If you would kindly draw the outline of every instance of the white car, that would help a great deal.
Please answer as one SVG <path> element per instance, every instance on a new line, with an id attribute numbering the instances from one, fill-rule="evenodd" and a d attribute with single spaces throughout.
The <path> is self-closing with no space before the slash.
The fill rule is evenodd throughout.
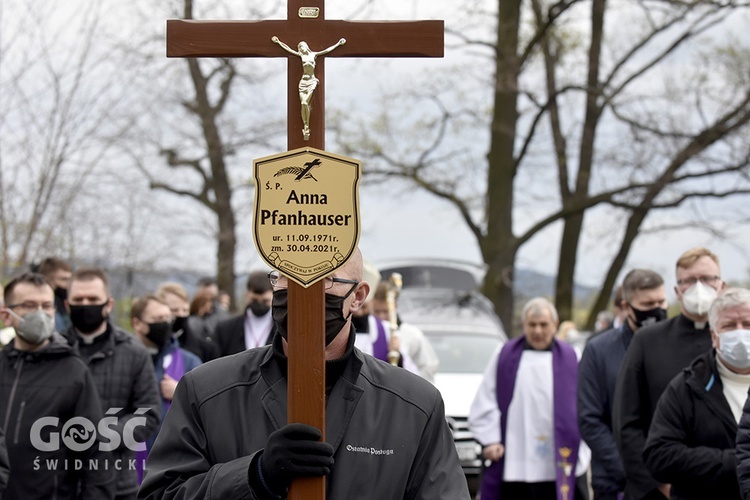
<path id="1" fill-rule="evenodd" d="M 459 280 L 460 285 L 455 289 L 444 288 L 447 274 L 440 274 L 440 267 L 431 262 L 428 269 L 419 270 L 418 266 L 407 268 L 389 268 L 381 269 L 382 279 L 387 279 L 391 272 L 400 272 L 404 277 L 404 287 L 398 299 L 399 318 L 404 322 L 419 327 L 424 333 L 440 359 L 434 383 L 442 394 L 445 404 L 447 420 L 452 432 L 461 465 L 464 471 L 472 496 L 476 493 L 482 464 L 481 447 L 474 439 L 468 428 L 468 415 L 471 404 L 481 382 L 485 368 L 499 345 L 508 340 L 503 327 L 489 300 L 475 289 L 467 290 L 475 278 Z M 419 277 L 416 287 L 412 277 Z M 450 272 L 455 276 L 456 269 L 451 267 Z M 440 287 L 429 286 L 438 283 Z"/>

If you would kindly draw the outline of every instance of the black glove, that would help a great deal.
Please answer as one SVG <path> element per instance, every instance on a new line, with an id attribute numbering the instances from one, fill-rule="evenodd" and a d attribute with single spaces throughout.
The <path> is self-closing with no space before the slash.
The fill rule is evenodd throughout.
<path id="1" fill-rule="evenodd" d="M 330 444 L 320 441 L 322 434 L 319 429 L 305 424 L 295 423 L 284 426 L 270 435 L 265 448 L 258 460 L 260 465 L 258 468 L 259 478 L 266 489 L 277 495 L 282 496 L 294 478 L 307 476 L 323 476 L 328 474 L 333 463 L 333 448 Z"/>

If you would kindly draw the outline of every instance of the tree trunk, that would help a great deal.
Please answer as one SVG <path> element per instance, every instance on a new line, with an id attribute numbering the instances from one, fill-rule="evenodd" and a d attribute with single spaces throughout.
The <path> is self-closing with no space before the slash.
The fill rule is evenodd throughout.
<path id="1" fill-rule="evenodd" d="M 563 203 L 589 198 L 589 185 L 593 166 L 596 129 L 601 116 L 599 72 L 604 25 L 604 15 L 606 7 L 606 0 L 593 0 L 592 5 L 592 33 L 588 59 L 587 93 L 586 112 L 583 128 L 579 156 L 579 166 L 575 190 L 567 201 L 563 197 Z M 560 249 L 556 287 L 555 303 L 561 320 L 573 318 L 575 273 L 578 249 L 585 213 L 578 211 L 564 218 L 564 226 Z M 563 193 L 568 189 L 565 185 Z"/>
<path id="2" fill-rule="evenodd" d="M 517 166 L 514 149 L 518 116 L 517 105 L 520 64 L 517 56 L 521 0 L 498 0 L 499 22 L 496 67 L 496 82 L 490 144 L 488 155 L 488 181 L 486 201 L 487 225 L 486 237 L 480 243 L 484 259 L 488 266 L 484 287 L 484 292 L 494 304 L 497 312 L 511 335 L 514 306 L 513 299 L 513 280 L 517 243 L 513 233 L 512 219 L 513 207 L 513 185 Z"/>

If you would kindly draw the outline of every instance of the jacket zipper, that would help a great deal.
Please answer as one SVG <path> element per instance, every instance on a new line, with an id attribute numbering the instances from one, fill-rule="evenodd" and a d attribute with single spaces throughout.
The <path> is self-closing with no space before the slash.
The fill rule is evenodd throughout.
<path id="1" fill-rule="evenodd" d="M 12 409 L 15 396 L 17 389 L 18 383 L 20 379 L 20 375 L 24 360 L 21 356 L 17 365 L 15 378 L 12 386 L 11 391 L 8 402 L 8 406 L 6 412 L 3 428 L 5 429 L 9 429 L 10 414 Z"/>
<path id="2" fill-rule="evenodd" d="M 16 424 L 14 435 L 14 444 L 18 444 L 19 440 L 20 430 L 26 403 L 25 399 L 21 403 L 18 414 Z"/>

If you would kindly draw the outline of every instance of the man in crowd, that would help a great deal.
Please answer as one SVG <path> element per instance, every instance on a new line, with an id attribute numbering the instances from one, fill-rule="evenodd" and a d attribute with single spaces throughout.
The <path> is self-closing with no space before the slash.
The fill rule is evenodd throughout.
<path id="1" fill-rule="evenodd" d="M 319 429 L 298 423 L 287 423 L 287 334 L 287 281 L 286 276 L 274 276 L 273 317 L 279 332 L 272 345 L 221 358 L 187 373 L 178 386 L 170 411 L 148 461 L 148 473 L 139 493 L 141 499 L 255 498 L 260 499 L 286 498 L 287 486 L 298 477 L 327 475 L 327 498 L 333 500 L 356 499 L 361 500 L 407 498 L 415 500 L 439 499 L 468 500 L 469 493 L 445 418 L 443 402 L 438 391 L 423 379 L 362 354 L 353 344 L 355 336 L 349 316 L 363 305 L 370 287 L 362 278 L 362 257 L 358 250 L 348 263 L 326 278 L 326 397 L 326 440 L 322 443 Z"/>
<path id="2" fill-rule="evenodd" d="M 578 419 L 581 435 L 592 451 L 592 484 L 595 500 L 615 500 L 624 491 L 625 477 L 622 464 L 612 431 L 612 408 L 617 377 L 622 361 L 634 335 L 641 327 L 665 319 L 667 303 L 665 286 L 662 277 L 652 270 L 634 269 L 627 274 L 622 285 L 623 309 L 627 311 L 625 322 L 619 327 L 601 333 L 590 341 L 583 353 L 578 376 Z"/>
<path id="3" fill-rule="evenodd" d="M 191 330 L 188 323 L 189 311 L 189 296 L 186 290 L 182 286 L 177 283 L 168 282 L 161 285 L 156 293 L 157 297 L 169 306 L 173 319 L 172 330 L 179 343 L 180 347 L 194 354 L 203 362 L 209 361 L 218 357 L 218 350 L 215 344 L 210 338 L 206 339 L 199 334 Z"/>
<path id="4" fill-rule="evenodd" d="M 94 427 L 104 417 L 94 381 L 86 366 L 54 329 L 54 292 L 43 275 L 26 272 L 7 283 L 4 294 L 5 306 L 0 312 L 2 321 L 16 330 L 16 337 L 0 353 L 0 414 L 3 418 L 0 424 L 5 431 L 11 473 L 3 498 L 14 499 L 112 499 L 115 491 L 114 466 L 106 468 L 107 453 L 99 448 Z M 64 428 L 73 418 L 82 421 L 80 425 Z"/>
<path id="5" fill-rule="evenodd" d="M 649 470 L 658 481 L 671 485 L 671 498 L 702 500 L 712 498 L 727 500 L 740 499 L 735 448 L 738 426 L 750 384 L 750 312 L 750 290 L 736 288 L 726 290 L 711 305 L 709 312 L 713 348 L 694 360 L 691 366 L 675 377 L 661 396 L 654 414 L 644 451 L 644 460 Z"/>
<path id="6" fill-rule="evenodd" d="M 108 416 L 117 416 L 116 432 L 121 436 L 121 444 L 113 453 L 113 462 L 128 464 L 135 458 L 136 447 L 132 446 L 130 432 L 134 441 L 142 443 L 155 432 L 160 421 L 159 400 L 151 360 L 147 352 L 136 338 L 116 326 L 109 320 L 115 303 L 110 294 L 108 275 L 101 268 L 79 268 L 73 275 L 69 285 L 67 302 L 72 325 L 65 335 L 68 342 L 78 353 L 88 367 L 94 379 L 101 402 L 101 408 Z M 117 471 L 117 499 L 134 499 L 138 488 L 136 470 L 126 466 Z M 134 426 L 127 424 L 133 419 L 144 424 Z"/>
<path id="7" fill-rule="evenodd" d="M 623 360 L 617 380 L 613 413 L 613 430 L 623 463 L 627 482 L 626 496 L 635 500 L 669 498 L 669 485 L 659 482 L 651 476 L 644 463 L 642 454 L 653 414 L 660 396 L 674 377 L 691 364 L 692 360 L 706 352 L 712 345 L 711 335 L 708 324 L 708 311 L 711 304 L 725 285 L 721 279 L 718 257 L 705 248 L 694 248 L 681 255 L 677 262 L 675 291 L 681 306 L 681 314 L 673 318 L 642 328 L 633 339 Z"/>
<path id="8" fill-rule="evenodd" d="M 55 319 L 56 330 L 59 332 L 65 332 L 70 326 L 70 319 L 66 307 L 67 292 L 72 274 L 72 269 L 69 263 L 61 259 L 53 257 L 47 257 L 41 261 L 38 267 L 37 272 L 45 276 L 53 288 L 55 295 L 55 304 L 56 308 Z"/>
<path id="9" fill-rule="evenodd" d="M 435 377 L 440 360 L 424 334 L 420 329 L 413 325 L 402 322 L 397 315 L 396 333 L 401 343 L 401 347 L 416 365 L 419 375 L 432 383 L 436 382 Z M 382 321 L 391 321 L 391 316 L 388 304 L 388 283 L 380 282 L 377 286 L 371 302 L 372 314 Z"/>
<path id="10" fill-rule="evenodd" d="M 217 324 L 214 337 L 220 356 L 225 356 L 237 353 L 249 349 L 263 346 L 271 343 L 275 332 L 271 311 L 273 291 L 266 271 L 256 271 L 249 274 L 246 285 L 245 302 L 245 310 L 243 314 L 224 320 Z"/>
<path id="11" fill-rule="evenodd" d="M 535 298 L 526 303 L 522 311 L 523 335 L 506 343 L 485 370 L 484 378 L 470 409 L 469 428 L 483 447 L 483 457 L 492 463 L 484 472 L 481 487 L 481 499 L 551 499 L 555 498 L 588 499 L 588 487 L 586 473 L 590 462 L 591 452 L 581 438 L 578 430 L 576 404 L 577 357 L 573 347 L 555 338 L 559 321 L 555 306 L 545 298 Z"/>
<path id="12" fill-rule="evenodd" d="M 200 359 L 192 353 L 180 347 L 177 339 L 173 337 L 172 326 L 173 318 L 169 306 L 154 295 L 145 295 L 134 300 L 131 306 L 131 323 L 133 330 L 153 359 L 154 373 L 154 380 L 158 383 L 161 399 L 161 409 L 160 414 L 163 419 L 171 404 L 177 384 L 184 374 L 201 364 Z M 149 451 L 156 437 L 153 433 L 147 442 Z"/>
<path id="13" fill-rule="evenodd" d="M 195 296 L 204 295 L 210 299 L 210 307 L 204 314 L 198 315 L 191 315 L 189 322 L 192 331 L 201 335 L 205 338 L 213 338 L 218 323 L 230 317 L 229 313 L 223 308 L 218 306 L 219 289 L 215 278 L 205 277 L 198 280 L 198 289 Z"/>

